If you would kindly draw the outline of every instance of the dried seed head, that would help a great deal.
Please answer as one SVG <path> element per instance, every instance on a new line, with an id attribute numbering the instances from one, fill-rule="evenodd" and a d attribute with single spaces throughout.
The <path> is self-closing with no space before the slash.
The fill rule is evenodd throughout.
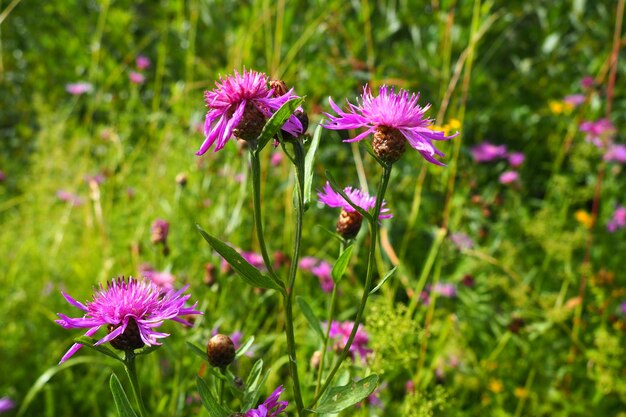
<path id="1" fill-rule="evenodd" d="M 263 114 L 252 102 L 248 101 L 245 106 L 244 113 L 239 123 L 233 131 L 233 135 L 238 138 L 247 141 L 255 140 L 260 134 L 265 124 L 266 120 L 265 116 Z M 228 116 L 232 118 L 232 114 Z"/>
<path id="2" fill-rule="evenodd" d="M 359 231 L 362 223 L 362 215 L 355 211 L 348 211 L 342 208 L 339 219 L 336 226 L 336 231 L 345 239 L 351 239 L 355 238 Z"/>
<path id="3" fill-rule="evenodd" d="M 209 363 L 213 366 L 220 368 L 224 368 L 233 362 L 236 352 L 234 344 L 228 336 L 221 334 L 217 334 L 210 339 L 207 346 L 207 354 Z"/>
<path id="4" fill-rule="evenodd" d="M 136 321 L 132 318 L 130 318 L 127 326 L 123 333 L 109 342 L 116 349 L 124 351 L 131 351 L 143 347 L 144 343 L 141 338 L 139 330 Z M 113 325 L 109 324 L 107 327 L 109 333 L 111 333 L 121 325 Z"/>
<path id="5" fill-rule="evenodd" d="M 373 151 L 380 159 L 389 164 L 391 164 L 399 160 L 402 155 L 405 151 L 407 141 L 401 133 L 396 129 L 383 126 L 379 126 L 375 131 L 372 144 Z"/>

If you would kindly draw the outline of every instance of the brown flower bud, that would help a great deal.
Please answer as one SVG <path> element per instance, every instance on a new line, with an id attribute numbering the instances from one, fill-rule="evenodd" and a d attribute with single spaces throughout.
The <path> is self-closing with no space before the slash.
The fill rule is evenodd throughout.
<path id="1" fill-rule="evenodd" d="M 336 230 L 343 238 L 348 239 L 353 239 L 358 233 L 360 229 L 362 222 L 362 215 L 355 211 L 348 211 L 342 208 L 339 219 L 336 226 Z"/>
<path id="2" fill-rule="evenodd" d="M 207 346 L 207 354 L 209 363 L 213 366 L 220 368 L 225 368 L 235 360 L 236 350 L 233 342 L 228 336 L 221 334 L 217 334 L 210 339 Z"/>
<path id="3" fill-rule="evenodd" d="M 180 173 L 176 175 L 175 180 L 178 185 L 182 187 L 185 187 L 188 181 L 188 178 L 186 173 Z"/>
<path id="4" fill-rule="evenodd" d="M 248 101 L 244 110 L 244 113 L 239 123 L 233 131 L 233 135 L 238 138 L 247 141 L 255 140 L 260 134 L 266 122 L 266 118 L 260 110 L 250 101 Z M 232 114 L 227 114 L 228 118 L 232 117 Z"/>
<path id="5" fill-rule="evenodd" d="M 383 161 L 389 164 L 391 164 L 399 160 L 402 155 L 405 151 L 407 141 L 401 133 L 401 132 L 396 129 L 383 126 L 379 126 L 376 130 L 373 137 L 372 147 L 375 154 L 377 156 Z"/>
<path id="6" fill-rule="evenodd" d="M 116 349 L 124 351 L 131 351 L 143 347 L 144 343 L 141 338 L 138 326 L 136 322 L 133 318 L 130 318 L 127 326 L 123 333 L 109 342 Z M 109 334 L 119 327 L 120 325 L 117 326 L 109 324 L 107 327 Z"/>

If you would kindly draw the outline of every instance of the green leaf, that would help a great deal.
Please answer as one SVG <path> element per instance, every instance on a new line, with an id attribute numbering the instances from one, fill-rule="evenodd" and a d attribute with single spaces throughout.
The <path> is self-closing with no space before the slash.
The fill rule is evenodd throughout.
<path id="1" fill-rule="evenodd" d="M 230 417 L 230 412 L 220 405 L 218 401 L 214 398 L 207 383 L 200 377 L 196 375 L 196 381 L 198 389 L 203 405 L 207 410 L 211 417 Z"/>
<path id="2" fill-rule="evenodd" d="M 256 403 L 260 395 L 260 390 L 267 378 L 271 369 L 268 369 L 264 376 L 261 376 L 263 369 L 263 362 L 260 358 L 253 366 L 252 370 L 250 372 L 246 381 L 246 390 L 242 404 L 243 410 L 247 410 L 253 407 Z"/>
<path id="3" fill-rule="evenodd" d="M 370 296 L 371 295 L 378 291 L 390 277 L 394 274 L 397 269 L 397 266 L 396 266 L 388 272 L 380 281 L 370 292 Z"/>
<path id="4" fill-rule="evenodd" d="M 284 103 L 272 116 L 266 123 L 261 133 L 257 139 L 258 146 L 256 152 L 260 152 L 282 127 L 296 109 L 298 107 L 303 103 L 305 98 L 294 98 Z"/>
<path id="5" fill-rule="evenodd" d="M 344 275 L 350 260 L 352 253 L 353 249 L 353 245 L 349 245 L 343 252 L 337 260 L 332 268 L 331 275 L 335 284 L 338 284 Z"/>
<path id="6" fill-rule="evenodd" d="M 96 339 L 86 336 L 81 336 L 74 339 L 74 342 L 90 348 L 122 362 L 123 361 L 112 349 L 105 345 L 95 345 Z"/>
<path id="7" fill-rule="evenodd" d="M 359 381 L 350 383 L 344 386 L 336 387 L 331 388 L 328 392 L 322 399 L 319 406 L 312 411 L 318 414 L 328 413 L 329 414 L 341 411 L 367 398 L 377 387 L 379 378 L 377 374 L 373 374 Z"/>
<path id="8" fill-rule="evenodd" d="M 196 354 L 198 356 L 203 359 L 203 360 L 208 362 L 207 352 L 190 342 L 186 342 L 187 346 L 191 349 L 192 353 Z"/>
<path id="9" fill-rule="evenodd" d="M 255 339 L 254 336 L 250 336 L 243 345 L 242 344 L 238 350 L 237 348 L 236 354 L 236 358 L 240 358 L 242 356 L 247 352 L 254 342 Z"/>
<path id="10" fill-rule="evenodd" d="M 304 210 L 306 211 L 310 204 L 310 200 L 313 176 L 313 164 L 315 159 L 315 155 L 318 148 L 321 137 L 323 118 L 314 132 L 311 144 L 305 158 L 304 179 Z"/>
<path id="11" fill-rule="evenodd" d="M 333 190 L 342 196 L 346 201 L 352 207 L 366 219 L 370 222 L 373 220 L 372 216 L 366 211 L 357 205 L 347 196 L 343 190 L 338 184 L 330 172 L 330 171 L 326 170 L 325 173 L 327 179 Z"/>
<path id="12" fill-rule="evenodd" d="M 263 274 L 249 263 L 234 249 L 230 246 L 216 238 L 210 235 L 198 225 L 196 225 L 201 235 L 232 267 L 244 281 L 252 286 L 262 288 L 279 290 L 284 293 L 284 289 L 278 283 L 268 276 Z"/>
<path id="13" fill-rule="evenodd" d="M 324 334 L 320 324 L 320 320 L 316 316 L 312 309 L 303 297 L 297 295 L 296 300 L 304 315 L 312 329 L 320 336 L 321 340 L 324 340 Z"/>
<path id="14" fill-rule="evenodd" d="M 110 380 L 110 387 L 119 417 L 137 417 L 136 413 L 134 412 L 126 394 L 118 378 L 115 374 L 112 374 Z"/>

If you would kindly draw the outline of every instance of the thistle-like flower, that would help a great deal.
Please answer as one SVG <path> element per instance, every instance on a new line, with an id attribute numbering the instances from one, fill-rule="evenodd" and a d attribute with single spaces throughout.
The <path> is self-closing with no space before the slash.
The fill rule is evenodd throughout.
<path id="1" fill-rule="evenodd" d="M 268 118 L 286 102 L 291 99 L 297 97 L 291 89 L 279 96 L 275 96 L 274 89 L 268 88 L 268 76 L 262 73 L 244 70 L 242 75 L 235 71 L 234 75 L 223 78 L 221 77 L 214 90 L 205 92 L 205 101 L 209 110 L 206 116 L 204 127 L 205 140 L 196 155 L 202 155 L 215 144 L 214 152 L 223 148 L 228 140 L 233 136 L 248 141 L 256 139 L 261 132 Z M 296 116 L 291 116 L 281 129 L 294 136 L 299 136 L 303 130 L 302 124 Z"/>
<path id="2" fill-rule="evenodd" d="M 55 321 L 66 329 L 81 328 L 87 328 L 85 335 L 91 337 L 103 326 L 107 327 L 108 335 L 97 341 L 94 345 L 100 345 L 109 341 L 115 349 L 125 350 L 133 350 L 145 346 L 160 345 L 159 339 L 169 336 L 169 334 L 154 331 L 167 319 L 191 326 L 189 322 L 180 317 L 186 315 L 203 313 L 195 309 L 197 303 L 190 307 L 183 307 L 190 295 L 183 295 L 188 285 L 177 291 L 172 290 L 165 292 L 155 284 L 145 279 L 138 280 L 131 277 L 127 279 L 120 278 L 109 281 L 106 288 L 101 285 L 94 295 L 92 301 L 85 304 L 80 303 L 64 292 L 63 295 L 70 304 L 86 312 L 82 318 L 71 318 L 59 313 L 60 319 Z M 64 362 L 80 349 L 83 345 L 75 343 L 62 358 L 60 363 Z"/>
<path id="3" fill-rule="evenodd" d="M 458 133 L 447 137 L 444 132 L 431 129 L 433 121 L 424 116 L 431 104 L 421 107 L 417 103 L 420 96 L 401 89 L 396 93 L 393 87 L 382 86 L 379 90 L 379 95 L 374 97 L 367 85 L 363 91 L 355 106 L 348 101 L 348 111 L 344 112 L 329 98 L 330 107 L 336 112 L 337 116 L 326 113 L 329 120 L 323 127 L 334 130 L 344 130 L 362 128 L 367 128 L 364 132 L 344 142 L 352 142 L 361 140 L 370 134 L 374 135 L 372 146 L 375 154 L 386 163 L 396 162 L 404 152 L 406 142 L 415 149 L 428 161 L 434 164 L 444 165 L 434 157 L 445 155 L 434 147 L 432 140 L 447 140 L 455 137 Z"/>
<path id="4" fill-rule="evenodd" d="M 362 324 L 359 324 L 354 340 L 349 349 L 351 358 L 354 360 L 355 355 L 358 355 L 362 361 L 365 361 L 368 355 L 372 350 L 368 348 L 369 337 L 364 329 Z M 349 321 L 340 322 L 334 321 L 331 324 L 329 337 L 333 339 L 337 339 L 335 346 L 336 349 L 343 350 L 348 340 L 355 322 Z"/>
<path id="5" fill-rule="evenodd" d="M 288 401 L 278 401 L 279 397 L 285 390 L 283 386 L 281 385 L 261 404 L 255 409 L 248 410 L 245 414 L 245 417 L 276 417 L 282 414 L 282 413 L 288 405 Z"/>
<path id="6" fill-rule="evenodd" d="M 336 228 L 337 232 L 345 238 L 350 239 L 355 237 L 360 229 L 362 222 L 362 216 L 338 193 L 333 190 L 328 181 L 321 192 L 318 192 L 319 201 L 330 207 L 338 207 L 342 208 Z M 369 196 L 366 192 L 350 187 L 345 187 L 344 192 L 354 204 L 366 211 L 374 207 L 376 200 L 376 196 Z M 393 217 L 386 206 L 385 201 L 383 201 L 379 216 L 379 220 Z"/>

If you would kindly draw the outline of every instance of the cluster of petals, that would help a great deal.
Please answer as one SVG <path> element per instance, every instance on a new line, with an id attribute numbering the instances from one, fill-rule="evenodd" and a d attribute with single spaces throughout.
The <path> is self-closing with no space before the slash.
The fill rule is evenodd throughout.
<path id="1" fill-rule="evenodd" d="M 617 206 L 613 214 L 612 218 L 607 225 L 607 230 L 610 232 L 614 232 L 625 227 L 626 227 L 626 207 L 622 206 Z"/>
<path id="2" fill-rule="evenodd" d="M 470 149 L 470 152 L 476 163 L 481 163 L 490 162 L 495 160 L 507 158 L 508 154 L 507 147 L 504 145 L 496 145 L 491 143 L 487 141 L 485 141 L 475 146 Z"/>
<path id="3" fill-rule="evenodd" d="M 424 116 L 431 104 L 422 107 L 417 104 L 420 95 L 401 89 L 396 93 L 394 89 L 384 85 L 380 87 L 378 96 L 374 97 L 369 87 L 365 85 L 363 92 L 355 105 L 347 101 L 348 109 L 345 113 L 330 97 L 329 102 L 332 109 L 337 115 L 325 113 L 328 120 L 322 127 L 333 130 L 347 130 L 365 128 L 365 130 L 354 138 L 343 141 L 350 142 L 360 141 L 382 127 L 390 128 L 398 130 L 413 148 L 417 150 L 426 160 L 434 164 L 444 165 L 434 157 L 445 155 L 433 146 L 432 140 L 442 141 L 450 139 L 458 135 L 458 133 L 447 137 L 444 132 L 431 129 L 433 121 Z"/>
<path id="4" fill-rule="evenodd" d="M 316 258 L 312 257 L 305 257 L 300 260 L 299 265 L 301 269 L 310 271 L 314 275 L 319 279 L 321 288 L 323 292 L 328 293 L 332 292 L 334 286 L 334 282 L 331 275 L 332 269 L 332 265 L 324 260 L 320 260 Z"/>
<path id="5" fill-rule="evenodd" d="M 71 94 L 74 95 L 81 95 L 92 92 L 93 90 L 93 86 L 91 83 L 85 82 L 78 82 L 74 83 L 70 83 L 66 85 L 66 91 Z"/>
<path id="6" fill-rule="evenodd" d="M 366 360 L 368 354 L 372 352 L 372 350 L 368 348 L 369 337 L 364 329 L 362 324 L 359 324 L 354 340 L 349 349 L 350 352 L 353 359 L 355 354 L 359 356 L 363 362 Z M 355 322 L 349 321 L 339 322 L 334 320 L 331 324 L 329 337 L 333 339 L 339 339 L 338 344 L 339 348 L 343 349 L 347 343 Z"/>
<path id="7" fill-rule="evenodd" d="M 154 283 L 158 286 L 163 290 L 167 291 L 173 289 L 173 285 L 176 279 L 174 275 L 167 271 L 156 271 L 151 265 L 147 264 L 142 264 L 139 269 L 140 271 L 140 275 L 148 279 Z"/>
<path id="8" fill-rule="evenodd" d="M 606 153 L 604 154 L 603 159 L 608 162 L 614 162 L 622 164 L 626 164 L 626 145 L 622 144 L 610 144 L 607 149 Z"/>
<path id="9" fill-rule="evenodd" d="M 242 74 L 236 71 L 230 76 L 220 78 L 214 90 L 205 92 L 205 101 L 209 110 L 206 116 L 204 126 L 205 139 L 196 155 L 202 155 L 215 144 L 214 152 L 221 150 L 232 136 L 234 130 L 242 120 L 247 105 L 251 104 L 267 118 L 268 118 L 286 102 L 297 97 L 292 89 L 283 95 L 274 97 L 274 89 L 268 89 L 268 75 L 258 72 L 244 70 Z M 294 136 L 301 135 L 303 128 L 302 124 L 293 114 L 283 126 L 283 130 Z"/>
<path id="10" fill-rule="evenodd" d="M 318 192 L 319 201 L 330 207 L 338 208 L 339 207 L 348 212 L 354 212 L 355 210 L 341 195 L 333 190 L 329 182 L 326 183 L 322 191 Z M 375 206 L 376 198 L 361 190 L 350 187 L 346 187 L 343 191 L 354 204 L 366 211 L 369 210 Z M 386 206 L 386 202 L 383 201 L 380 212 L 379 219 L 384 219 L 391 218 L 392 215 Z"/>
<path id="11" fill-rule="evenodd" d="M 579 129 L 582 132 L 586 134 L 585 139 L 599 148 L 603 148 L 606 144 L 611 142 L 612 137 L 616 131 L 612 122 L 608 118 L 603 118 L 596 121 L 585 121 L 580 124 Z"/>
<path id="12" fill-rule="evenodd" d="M 245 417 L 276 417 L 282 414 L 288 405 L 288 401 L 278 401 L 279 397 L 285 390 L 282 385 L 277 388 L 274 391 L 266 400 L 255 409 L 248 410 L 245 414 Z"/>
<path id="13" fill-rule="evenodd" d="M 87 328 L 85 335 L 91 337 L 102 327 L 112 326 L 114 330 L 94 344 L 99 345 L 110 341 L 123 334 L 131 320 L 135 321 L 141 339 L 146 346 L 160 345 L 159 339 L 169 336 L 169 334 L 155 331 L 167 319 L 191 326 L 189 322 L 180 317 L 186 315 L 203 313 L 195 309 L 197 303 L 190 307 L 183 306 L 190 296 L 183 293 L 189 286 L 184 287 L 177 291 L 172 290 L 165 292 L 156 284 L 145 279 L 135 279 L 131 277 L 127 279 L 120 278 L 110 281 L 105 289 L 101 284 L 91 300 L 84 305 L 65 293 L 62 294 L 68 302 L 86 313 L 82 318 L 71 318 L 59 312 L 57 323 L 66 329 L 81 328 Z M 75 343 L 63 357 L 60 362 L 64 362 L 80 349 L 83 345 Z"/>

